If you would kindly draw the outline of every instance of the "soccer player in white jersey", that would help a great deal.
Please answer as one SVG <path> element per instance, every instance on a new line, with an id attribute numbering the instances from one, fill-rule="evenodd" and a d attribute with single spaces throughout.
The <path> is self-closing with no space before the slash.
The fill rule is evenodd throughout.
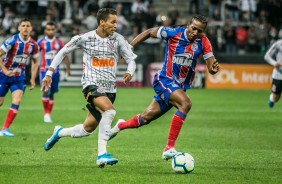
<path id="1" fill-rule="evenodd" d="M 52 80 L 52 75 L 55 69 L 62 61 L 65 56 L 76 49 L 83 49 L 83 74 L 81 80 L 84 95 L 88 103 L 86 106 L 88 108 L 89 112 L 83 124 L 79 124 L 69 128 L 64 128 L 60 126 L 56 126 L 52 135 L 45 143 L 44 148 L 46 151 L 50 150 L 61 137 L 72 137 L 76 138 L 90 135 L 95 130 L 97 126 L 99 126 L 98 139 L 98 155 L 96 163 L 99 167 L 116 164 L 118 160 L 107 153 L 106 147 L 109 139 L 109 132 L 111 128 L 111 124 L 115 116 L 116 112 L 113 105 L 116 95 L 116 70 L 119 54 L 123 57 L 128 65 L 127 70 L 123 77 L 124 82 L 126 83 L 130 81 L 136 68 L 135 58 L 137 57 L 132 50 L 132 46 L 119 34 L 115 32 L 117 27 L 117 14 L 115 10 L 108 8 L 102 8 L 97 13 L 98 28 L 87 33 L 75 36 L 62 48 L 54 58 L 42 82 L 42 90 L 47 91 L 50 87 Z"/>
<path id="2" fill-rule="evenodd" d="M 278 40 L 269 48 L 264 57 L 264 58 L 268 63 L 274 67 L 272 74 L 272 83 L 271 92 L 268 103 L 269 107 L 272 108 L 274 107 L 274 103 L 277 103 L 279 100 L 281 96 L 282 88 L 282 39 Z"/>

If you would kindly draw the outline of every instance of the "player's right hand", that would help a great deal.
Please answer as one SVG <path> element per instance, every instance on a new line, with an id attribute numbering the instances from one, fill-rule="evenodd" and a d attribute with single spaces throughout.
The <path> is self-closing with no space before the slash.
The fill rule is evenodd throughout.
<path id="1" fill-rule="evenodd" d="M 3 69 L 3 72 L 6 76 L 11 77 L 15 75 L 15 72 L 10 70 L 6 70 L 5 72 Z"/>
<path id="2" fill-rule="evenodd" d="M 46 74 L 42 81 L 41 87 L 41 91 L 45 92 L 44 93 L 48 92 L 49 88 L 50 89 L 52 81 L 52 77 L 47 75 Z"/>

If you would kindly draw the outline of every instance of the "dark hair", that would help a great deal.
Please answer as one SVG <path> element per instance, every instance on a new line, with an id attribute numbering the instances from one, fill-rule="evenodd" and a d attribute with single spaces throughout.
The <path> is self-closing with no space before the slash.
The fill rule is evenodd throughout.
<path id="1" fill-rule="evenodd" d="M 97 21 L 99 26 L 100 24 L 100 20 L 104 20 L 105 21 L 109 18 L 109 14 L 116 15 L 117 15 L 117 14 L 116 10 L 115 10 L 111 8 L 103 8 L 99 10 L 97 14 Z"/>
<path id="2" fill-rule="evenodd" d="M 31 22 L 28 18 L 24 18 L 20 20 L 18 26 L 22 25 L 21 24 L 21 23 L 26 22 L 30 22 L 31 24 Z"/>
<path id="3" fill-rule="evenodd" d="M 49 23 L 48 21 L 44 27 L 46 29 L 47 26 L 55 26 L 55 23 L 51 21 L 49 21 Z"/>
<path id="4" fill-rule="evenodd" d="M 201 23 L 206 25 L 207 27 L 208 22 L 206 18 L 204 17 L 206 16 L 200 15 L 196 15 L 192 17 L 190 22 L 191 24 L 193 20 L 196 19 L 201 22 Z"/>

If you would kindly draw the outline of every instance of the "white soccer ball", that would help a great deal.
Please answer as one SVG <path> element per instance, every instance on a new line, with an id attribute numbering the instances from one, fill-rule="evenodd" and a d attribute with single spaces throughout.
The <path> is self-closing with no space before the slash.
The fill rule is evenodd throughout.
<path id="1" fill-rule="evenodd" d="M 178 173 L 186 174 L 192 172 L 194 169 L 195 165 L 194 158 L 190 154 L 182 152 L 183 153 L 178 153 L 177 156 L 176 154 L 172 160 L 172 167 L 175 172 Z"/>

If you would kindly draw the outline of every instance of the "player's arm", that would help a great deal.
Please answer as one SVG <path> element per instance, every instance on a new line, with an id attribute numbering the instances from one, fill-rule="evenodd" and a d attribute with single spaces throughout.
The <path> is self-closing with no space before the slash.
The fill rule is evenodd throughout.
<path id="1" fill-rule="evenodd" d="M 220 66 L 216 59 L 215 59 L 213 55 L 212 57 L 210 57 L 205 60 L 206 62 L 206 63 L 209 73 L 213 75 L 220 71 Z"/>
<path id="2" fill-rule="evenodd" d="M 276 52 L 278 44 L 276 41 L 268 50 L 265 55 L 264 58 L 269 64 L 275 67 L 279 67 L 280 65 L 278 61 L 277 63 L 277 61 L 273 59 L 273 54 Z"/>
<path id="3" fill-rule="evenodd" d="M 66 75 L 67 77 L 70 76 L 70 61 L 68 56 L 66 55 L 63 60 L 63 61 L 66 66 Z"/>
<path id="4" fill-rule="evenodd" d="M 8 77 L 14 76 L 14 72 L 7 69 L 4 64 L 2 58 L 3 55 L 5 55 L 5 51 L 4 50 L 0 48 L 0 67 L 5 75 L 10 76 Z"/>
<path id="5" fill-rule="evenodd" d="M 151 28 L 146 30 L 135 37 L 131 43 L 130 43 L 133 47 L 141 42 L 142 42 L 150 37 L 155 38 L 157 38 L 157 34 L 159 29 L 159 27 L 153 27 L 155 28 Z"/>
<path id="6" fill-rule="evenodd" d="M 37 76 L 37 73 L 39 65 L 38 57 L 36 58 L 32 58 L 31 68 L 32 72 L 31 70 L 31 76 L 30 83 L 31 85 L 29 89 L 32 90 L 36 85 L 35 80 Z"/>

